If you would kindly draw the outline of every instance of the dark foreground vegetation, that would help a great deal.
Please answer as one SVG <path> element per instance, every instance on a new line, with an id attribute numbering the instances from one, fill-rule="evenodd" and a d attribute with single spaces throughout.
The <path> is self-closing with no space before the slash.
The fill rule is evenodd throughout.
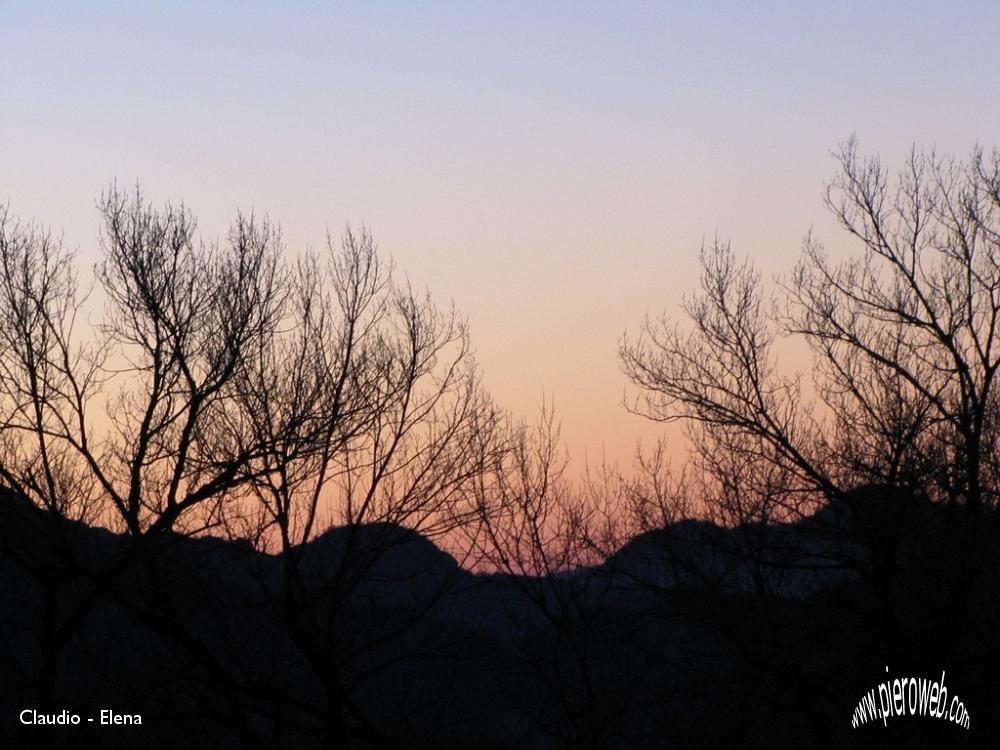
<path id="1" fill-rule="evenodd" d="M 992 553 L 986 567 L 970 574 L 961 567 L 972 530 L 946 508 L 868 487 L 840 505 L 794 524 L 728 529 L 689 520 L 637 537 L 602 564 L 546 578 L 470 573 L 420 535 L 388 524 L 331 529 L 294 552 L 301 562 L 302 607 L 294 621 L 286 615 L 283 560 L 234 541 L 167 534 L 147 554 L 123 567 L 114 584 L 94 578 L 129 547 L 130 538 L 56 518 L 7 493 L 0 503 L 0 573 L 5 615 L 0 628 L 4 733 L 14 747 L 483 747 L 487 748 L 840 747 L 989 747 L 1000 733 L 993 707 L 999 699 L 1000 560 Z M 901 718 L 851 729 L 853 706 L 884 674 L 938 677 L 946 664 L 948 689 L 962 698 L 972 718 L 969 730 L 941 720 Z M 45 728 L 12 722 L 24 707 L 98 717 L 101 708 L 142 715 L 143 726 Z M 53 633 L 49 622 L 93 595 L 96 585 L 102 594 L 72 631 Z M 343 694 L 331 694 L 321 675 L 335 669 Z M 302 650 L 296 628 L 310 630 L 317 652 Z M 330 727 L 331 711 L 343 711 L 342 725 Z"/>
<path id="2" fill-rule="evenodd" d="M 769 285 L 723 242 L 704 249 L 701 289 L 686 300 L 687 325 L 651 318 L 619 344 L 622 367 L 635 390 L 627 406 L 653 420 L 685 420 L 692 450 L 687 464 L 672 470 L 662 445 L 639 457 L 633 470 L 599 467 L 570 482 L 550 409 L 533 430 L 497 407 L 483 390 L 463 319 L 396 278 L 367 232 L 348 232 L 323 253 L 289 256 L 273 223 L 240 214 L 223 242 L 201 241 L 190 211 L 112 188 L 101 198 L 101 260 L 83 280 L 75 255 L 48 231 L 0 212 L 0 733 L 15 747 L 467 748 L 996 747 L 1000 738 L 994 708 L 1000 695 L 1000 516 L 1000 157 L 976 149 L 965 163 L 914 151 L 896 177 L 846 143 L 825 201 L 859 251 L 838 262 L 810 235 L 796 269 Z M 967 728 L 939 719 L 901 716 L 852 729 L 853 710 L 865 693 L 890 678 L 941 677 L 971 718 Z M 24 709 L 85 716 L 79 728 L 24 726 L 17 718 Z M 91 725 L 101 709 L 142 717 L 142 727 Z M 806 373 L 781 366 L 780 348 L 812 352 Z"/>

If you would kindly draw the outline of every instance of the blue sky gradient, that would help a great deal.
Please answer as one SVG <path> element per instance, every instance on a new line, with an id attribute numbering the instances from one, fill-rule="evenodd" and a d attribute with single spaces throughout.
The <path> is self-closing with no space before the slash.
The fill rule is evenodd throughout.
<path id="1" fill-rule="evenodd" d="M 76 3 L 0 3 L 0 195 L 15 213 L 59 227 L 87 266 L 97 257 L 95 198 L 111 180 L 141 183 L 154 201 L 182 199 L 198 213 L 205 236 L 221 235 L 237 207 L 267 212 L 281 223 L 290 249 L 322 244 L 327 225 L 336 234 L 347 221 L 369 225 L 384 251 L 442 303 L 452 299 L 468 316 L 487 383 L 500 402 L 529 417 L 545 394 L 553 396 L 573 456 L 626 458 L 638 437 L 647 439 L 660 430 L 620 409 L 623 382 L 615 356 L 616 341 L 649 310 L 673 309 L 695 280 L 698 246 L 717 232 L 773 274 L 788 269 L 811 226 L 839 252 L 842 242 L 822 208 L 819 192 L 834 168 L 828 152 L 853 132 L 864 149 L 896 162 L 913 143 L 964 156 L 975 142 L 1000 146 L 1000 3 L 442 3 L 436 4 Z"/>

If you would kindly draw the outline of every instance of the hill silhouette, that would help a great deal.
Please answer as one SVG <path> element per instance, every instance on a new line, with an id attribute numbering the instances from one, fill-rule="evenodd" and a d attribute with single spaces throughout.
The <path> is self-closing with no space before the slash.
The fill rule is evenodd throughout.
<path id="1" fill-rule="evenodd" d="M 273 747 L 318 748 L 325 743 L 315 720 L 324 686 L 294 637 L 295 627 L 329 627 L 328 643 L 365 718 L 397 747 L 557 747 L 586 709 L 592 732 L 612 747 L 773 747 L 831 737 L 838 747 L 965 741 L 971 735 L 942 722 L 850 728 L 853 705 L 889 669 L 893 675 L 934 675 L 947 668 L 949 684 L 967 700 L 978 742 L 997 735 L 988 700 L 998 694 L 997 565 L 975 576 L 977 610 L 964 616 L 948 610 L 948 592 L 962 568 L 952 564 L 964 532 L 946 509 L 915 498 L 898 514 L 877 515 L 884 529 L 868 517 L 875 506 L 826 508 L 795 523 L 731 529 L 689 519 L 634 538 L 601 564 L 546 579 L 472 573 L 419 533 L 389 524 L 334 528 L 296 549 L 305 601 L 300 622 L 284 608 L 287 569 L 282 556 L 258 553 L 245 543 L 168 534 L 155 541 L 153 550 L 130 555 L 135 540 L 43 512 L 10 492 L 0 497 L 0 589 L 6 603 L 0 629 L 2 732 L 13 746 L 106 747 L 244 746 L 247 725 Z M 102 708 L 142 715 L 142 727 L 31 728 L 9 720 L 26 707 L 96 716 Z M 61 633 L 52 629 L 88 599 L 79 623 Z M 569 642 L 588 644 L 584 654 L 568 653 Z"/>

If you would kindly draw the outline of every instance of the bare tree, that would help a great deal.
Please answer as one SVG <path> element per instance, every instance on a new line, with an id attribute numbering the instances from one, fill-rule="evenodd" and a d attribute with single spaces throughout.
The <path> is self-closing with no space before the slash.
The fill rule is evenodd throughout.
<path id="1" fill-rule="evenodd" d="M 180 647 L 201 677 L 222 699 L 220 715 L 250 747 L 263 745 L 260 717 L 277 708 L 324 732 L 331 743 L 392 745 L 391 734 L 368 714 L 363 683 L 420 651 L 410 637 L 451 584 L 441 580 L 410 610 L 363 622 L 357 616 L 386 555 L 418 533 L 443 539 L 473 516 L 472 483 L 506 448 L 505 421 L 481 388 L 465 324 L 454 310 L 440 311 L 427 296 L 396 280 L 367 232 L 347 232 L 339 247 L 330 239 L 325 259 L 311 252 L 289 263 L 278 230 L 266 219 L 238 214 L 224 242 L 201 242 L 192 213 L 183 206 L 153 207 L 138 190 L 128 194 L 113 187 L 101 198 L 102 253 L 92 294 L 80 294 L 73 254 L 48 232 L 0 213 L 0 384 L 0 468 L 4 482 L 49 511 L 54 535 L 71 519 L 103 524 L 126 534 L 115 555 L 96 564 L 65 543 L 60 575 L 41 574 L 49 598 L 39 693 L 50 702 L 58 663 L 96 603 L 110 599 L 128 607 L 144 624 Z M 290 646 L 325 698 L 303 700 L 299 687 L 276 684 L 266 695 L 235 668 L 217 633 L 205 633 L 185 616 L 192 595 L 169 549 L 176 539 L 209 534 L 248 541 L 260 550 L 282 553 L 281 580 L 261 580 L 258 607 L 278 592 Z M 154 595 L 139 594 L 118 583 L 138 567 Z M 333 525 L 346 529 L 327 545 L 316 540 Z"/>
<path id="2" fill-rule="evenodd" d="M 501 670 L 520 676 L 503 697 L 518 719 L 520 743 L 536 735 L 558 747 L 605 749 L 635 735 L 649 710 L 662 714 L 662 706 L 649 706 L 642 645 L 633 642 L 618 605 L 628 584 L 622 582 L 613 555 L 637 528 L 631 521 L 640 515 L 652 525 L 674 515 L 682 505 L 665 484 L 663 447 L 641 461 L 637 476 L 626 475 L 607 463 L 588 469 L 575 481 L 566 474 L 569 460 L 562 447 L 553 408 L 545 404 L 536 426 L 520 425 L 514 430 L 512 450 L 500 457 L 476 485 L 477 522 L 466 527 L 477 564 L 488 574 L 484 595 L 505 600 L 503 616 L 512 659 L 500 663 Z M 497 682 L 503 684 L 510 676 L 497 674 Z"/>
<path id="3" fill-rule="evenodd" d="M 587 561 L 588 515 L 565 474 L 568 459 L 560 448 L 559 431 L 551 407 L 544 407 L 537 427 L 518 426 L 512 451 L 491 466 L 491 473 L 483 476 L 477 487 L 478 516 L 476 525 L 469 527 L 470 540 L 479 565 L 500 575 L 501 586 L 511 589 L 507 628 L 517 635 L 516 669 L 524 676 L 506 697 L 523 723 L 525 737 L 540 732 L 562 746 L 603 747 L 608 740 L 606 722 L 602 719 L 592 666 L 592 621 L 600 606 L 600 592 L 587 591 L 571 572 Z"/>
<path id="4" fill-rule="evenodd" d="M 310 255 L 296 269 L 293 336 L 256 352 L 242 377 L 242 397 L 254 440 L 268 447 L 249 466 L 263 541 L 274 531 L 284 570 L 282 606 L 291 637 L 323 687 L 327 700 L 315 709 L 332 743 L 362 735 L 377 744 L 392 745 L 391 729 L 366 713 L 363 687 L 402 662 L 424 658 L 439 645 L 414 643 L 386 649 L 390 642 L 404 643 L 456 583 L 446 575 L 410 603 L 409 611 L 358 621 L 358 598 L 372 595 L 386 556 L 412 541 L 403 529 L 447 542 L 451 534 L 467 522 L 475 506 L 470 499 L 476 479 L 506 450 L 505 420 L 481 391 L 464 324 L 453 311 L 442 313 L 407 284 L 399 285 L 379 259 L 370 234 L 346 232 L 339 250 L 330 241 L 327 265 Z M 316 558 L 304 544 L 332 524 L 342 528 L 335 555 Z M 402 571 L 403 578 L 434 574 L 418 567 Z M 397 720 L 407 711 L 420 708 L 397 706 Z"/>
<path id="5" fill-rule="evenodd" d="M 619 352 L 627 375 L 642 391 L 630 408 L 659 421 L 687 419 L 696 425 L 691 435 L 703 468 L 711 468 L 718 460 L 769 465 L 788 474 L 785 510 L 795 512 L 811 491 L 832 491 L 836 486 L 817 435 L 817 425 L 804 406 L 799 378 L 779 371 L 773 347 L 779 332 L 757 272 L 747 263 L 738 263 L 729 245 L 718 241 L 702 252 L 701 295 L 685 299 L 684 309 L 693 323 L 690 332 L 677 327 L 665 317 L 660 320 L 647 319 L 638 338 L 624 337 Z"/>
<path id="6" fill-rule="evenodd" d="M 827 495 L 865 481 L 924 487 L 936 497 L 973 508 L 995 504 L 997 328 L 1000 308 L 1000 157 L 976 149 L 966 164 L 912 151 L 893 189 L 886 170 L 877 159 L 860 159 L 853 139 L 837 155 L 841 173 L 826 187 L 826 202 L 845 230 L 861 244 L 861 256 L 833 264 L 818 240 L 809 235 L 795 273 L 779 284 L 787 302 L 779 309 L 751 266 L 738 263 L 728 245 L 717 242 L 703 254 L 702 294 L 685 304 L 694 329 L 686 334 L 666 320 L 646 322 L 638 339 L 624 338 L 620 353 L 627 375 L 644 392 L 635 407 L 655 419 L 688 418 L 723 432 L 728 452 L 747 452 L 789 470 L 802 490 L 811 488 Z M 777 369 L 773 347 L 778 336 L 803 339 L 816 354 L 815 388 L 820 404 L 812 411 L 795 376 Z"/>
<path id="7" fill-rule="evenodd" d="M 826 202 L 843 227 L 862 244 L 861 257 L 834 266 L 814 237 L 807 240 L 802 261 L 787 286 L 791 304 L 786 323 L 789 332 L 805 335 L 818 354 L 827 401 L 843 421 L 849 416 L 879 438 L 870 451 L 884 462 L 882 466 L 864 468 L 878 480 L 894 481 L 905 469 L 938 497 L 973 508 L 996 504 L 996 391 L 993 383 L 998 365 L 997 332 L 1000 321 L 1000 153 L 989 158 L 977 147 L 967 163 L 912 151 L 893 188 L 886 170 L 877 159 L 859 159 L 853 139 L 839 152 L 840 174 L 827 188 Z M 844 430 L 842 445 L 857 438 L 857 430 Z"/>
<path id="8" fill-rule="evenodd" d="M 728 244 L 717 241 L 702 252 L 701 291 L 683 304 L 690 325 L 678 327 L 668 316 L 646 320 L 638 336 L 621 340 L 620 356 L 626 374 L 639 391 L 630 408 L 656 420 L 686 420 L 702 510 L 729 530 L 719 534 L 725 556 L 749 574 L 749 593 L 761 604 L 750 626 L 720 609 L 705 620 L 724 641 L 726 652 L 744 657 L 756 675 L 770 675 L 783 684 L 813 684 L 798 662 L 774 651 L 769 642 L 794 642 L 789 622 L 816 642 L 832 638 L 829 626 L 790 603 L 818 586 L 827 586 L 824 614 L 873 650 L 860 656 L 922 664 L 930 637 L 957 663 L 969 663 L 986 653 L 973 634 L 990 611 L 980 598 L 997 541 L 992 510 L 997 507 L 997 373 L 1000 312 L 1000 154 L 976 148 L 964 163 L 912 150 L 895 180 L 877 158 L 860 158 L 853 138 L 836 153 L 840 173 L 826 187 L 825 202 L 860 252 L 837 263 L 811 233 L 805 240 L 801 260 L 790 275 L 768 286 L 749 262 L 740 262 Z M 813 383 L 782 366 L 778 350 L 804 345 L 813 353 Z M 824 706 L 802 704 L 802 711 L 824 727 Z M 932 593 L 923 579 L 935 579 Z"/>

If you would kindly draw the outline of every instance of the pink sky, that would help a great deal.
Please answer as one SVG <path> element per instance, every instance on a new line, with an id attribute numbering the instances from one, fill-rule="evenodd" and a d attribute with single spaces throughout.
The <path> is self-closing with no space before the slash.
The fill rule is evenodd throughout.
<path id="1" fill-rule="evenodd" d="M 514 4 L 357 7 L 337 10 L 298 4 L 291 10 L 252 5 L 7 4 L 0 7 L 0 196 L 16 213 L 60 228 L 87 266 L 96 259 L 97 196 L 110 180 L 140 181 L 153 200 L 183 200 L 198 213 L 205 236 L 220 235 L 238 207 L 267 212 L 282 225 L 290 250 L 322 243 L 327 226 L 336 235 L 347 221 L 369 225 L 385 253 L 441 303 L 453 300 L 468 318 L 487 385 L 501 404 L 530 418 L 544 397 L 554 400 L 573 459 L 627 459 L 638 440 L 649 441 L 664 430 L 624 412 L 616 349 L 619 336 L 649 311 L 673 310 L 695 281 L 698 246 L 718 232 L 772 275 L 789 269 L 810 226 L 839 253 L 847 248 L 821 207 L 820 190 L 834 168 L 828 152 L 853 131 L 864 149 L 895 163 L 913 142 L 964 156 L 975 142 L 1000 146 L 1000 66 L 995 63 L 1000 6 L 982 1 L 955 8 L 916 3 L 851 4 L 805 10 L 797 4 L 721 5 Z"/>

